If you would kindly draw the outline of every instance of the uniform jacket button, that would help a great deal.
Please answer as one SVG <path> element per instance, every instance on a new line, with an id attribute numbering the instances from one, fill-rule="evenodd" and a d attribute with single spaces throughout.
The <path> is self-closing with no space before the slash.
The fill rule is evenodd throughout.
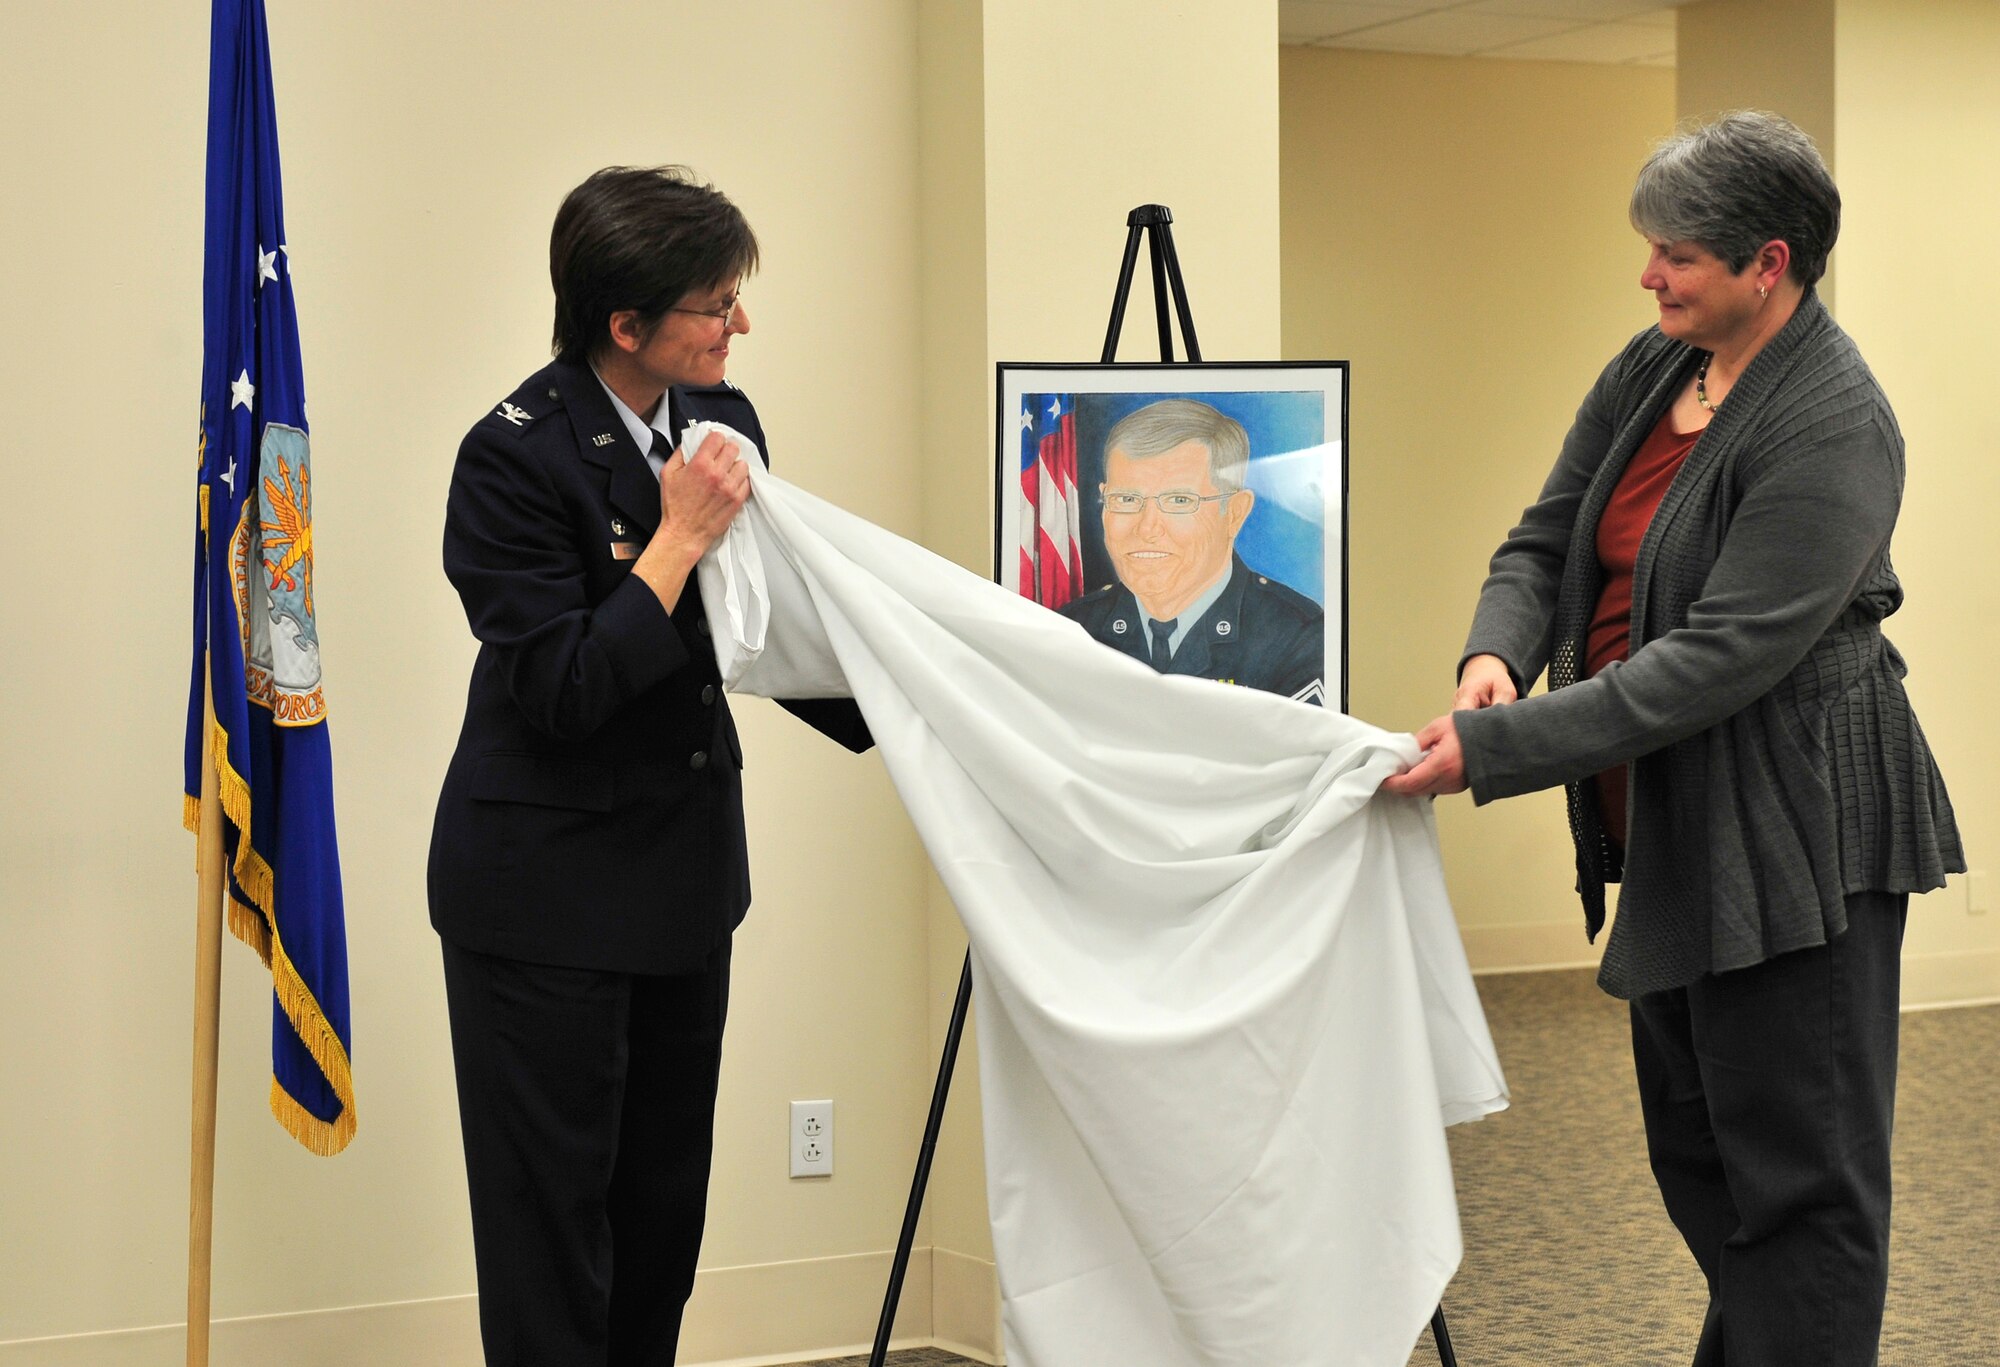
<path id="1" fill-rule="evenodd" d="M 704 618 L 697 624 L 697 631 L 703 637 L 709 637 L 711 634 L 711 628 L 706 618 Z"/>
<path id="2" fill-rule="evenodd" d="M 689 759 L 689 765 L 692 770 L 701 770 L 705 768 L 708 762 L 708 754 L 704 751 L 695 751 Z"/>
<path id="3" fill-rule="evenodd" d="M 700 701 L 705 706 L 714 704 L 717 693 L 716 686 L 712 685 L 705 685 L 700 695 Z"/>

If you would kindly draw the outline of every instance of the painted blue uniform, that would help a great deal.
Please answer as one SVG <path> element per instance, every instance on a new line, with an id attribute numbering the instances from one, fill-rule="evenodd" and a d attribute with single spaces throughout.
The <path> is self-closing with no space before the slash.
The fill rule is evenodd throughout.
<path id="1" fill-rule="evenodd" d="M 1161 672 L 1194 676 L 1275 693 L 1314 704 L 1324 704 L 1326 647 L 1323 609 L 1304 595 L 1249 568 L 1239 556 L 1232 555 L 1231 574 L 1220 596 L 1191 627 Z M 1094 638 L 1141 661 L 1152 662 L 1145 614 L 1130 590 L 1115 582 L 1058 608 L 1063 615 L 1083 625 Z"/>

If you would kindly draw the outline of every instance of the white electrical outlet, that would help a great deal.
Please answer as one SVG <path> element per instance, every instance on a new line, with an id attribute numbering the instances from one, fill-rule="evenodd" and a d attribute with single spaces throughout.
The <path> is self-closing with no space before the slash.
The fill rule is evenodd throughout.
<path id="1" fill-rule="evenodd" d="M 794 1101 L 790 1103 L 790 1174 L 793 1178 L 830 1176 L 833 1171 L 833 1101 L 828 1100 Z"/>

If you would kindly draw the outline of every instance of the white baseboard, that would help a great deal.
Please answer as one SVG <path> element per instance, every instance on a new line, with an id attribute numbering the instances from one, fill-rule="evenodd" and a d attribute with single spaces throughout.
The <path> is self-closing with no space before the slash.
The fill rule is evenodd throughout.
<path id="1" fill-rule="evenodd" d="M 692 1367 L 762 1367 L 869 1351 L 893 1254 L 886 1252 L 702 1270 L 684 1322 L 679 1359 Z M 420 1364 L 424 1367 L 482 1367 L 476 1296 L 466 1296 L 220 1320 L 210 1328 L 210 1367 L 355 1367 L 359 1364 Z M 160 1367 L 185 1360 L 185 1324 L 179 1323 L 127 1330 L 0 1342 L 0 1367 Z M 932 1345 L 932 1254 L 928 1248 L 913 1251 L 891 1343 L 896 1348 Z M 955 1303 L 977 1301 L 967 1259 L 947 1256 Z"/>
<path id="2" fill-rule="evenodd" d="M 1585 938 L 1580 911 L 1576 918 L 1558 922 L 1515 923 L 1506 925 L 1461 927 L 1461 934 L 1471 968 L 1475 975 L 1597 967 L 1607 931 L 1601 932 L 1595 945 Z"/>
<path id="3" fill-rule="evenodd" d="M 760 1367 L 870 1351 L 894 1254 L 888 1250 L 857 1255 L 700 1270 L 683 1326 L 678 1360 L 693 1367 Z M 933 1253 L 928 1247 L 913 1250 L 892 1333 L 893 1347 L 929 1346 L 933 1316 Z"/>
<path id="4" fill-rule="evenodd" d="M 944 1249 L 935 1249 L 932 1255 L 933 1312 L 932 1333 L 934 1345 L 984 1364 L 1004 1363 L 1004 1339 L 1001 1326 L 1001 1307 L 996 1265 L 992 1261 Z"/>
<path id="5" fill-rule="evenodd" d="M 1902 1001 L 1905 1011 L 2000 1003 L 2000 950 L 1906 953 L 1903 962 Z"/>
<path id="6" fill-rule="evenodd" d="M 350 1367 L 364 1363 L 420 1363 L 427 1367 L 482 1367 L 475 1296 L 464 1296 L 222 1320 L 210 1325 L 210 1367 Z M 185 1361 L 185 1322 L 129 1330 L 0 1342 L 0 1367 L 156 1367 Z"/>

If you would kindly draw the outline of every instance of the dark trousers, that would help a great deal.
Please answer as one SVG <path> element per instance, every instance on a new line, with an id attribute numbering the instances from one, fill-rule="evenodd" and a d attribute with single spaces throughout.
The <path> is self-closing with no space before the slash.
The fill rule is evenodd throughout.
<path id="1" fill-rule="evenodd" d="M 530 964 L 444 945 L 445 976 L 472 1217 L 482 1339 L 490 1367 L 667 1367 L 674 1362 L 682 1311 L 692 1288 L 705 1213 L 717 1079 L 728 992 L 730 951 L 726 941 L 700 973 L 650 976 Z"/>
<path id="2" fill-rule="evenodd" d="M 1866 1367 L 1875 1365 L 1887 1283 L 1901 945 L 1908 898 L 1900 894 L 1862 893 L 1847 898 L 1848 929 L 1826 945 L 1786 953 L 1749 968 L 1709 975 L 1686 988 L 1641 996 L 1631 1004 L 1635 1063 L 1652 1167 L 1666 1208 L 1707 1278 L 1711 1301 L 1694 1359 L 1695 1367 Z"/>

